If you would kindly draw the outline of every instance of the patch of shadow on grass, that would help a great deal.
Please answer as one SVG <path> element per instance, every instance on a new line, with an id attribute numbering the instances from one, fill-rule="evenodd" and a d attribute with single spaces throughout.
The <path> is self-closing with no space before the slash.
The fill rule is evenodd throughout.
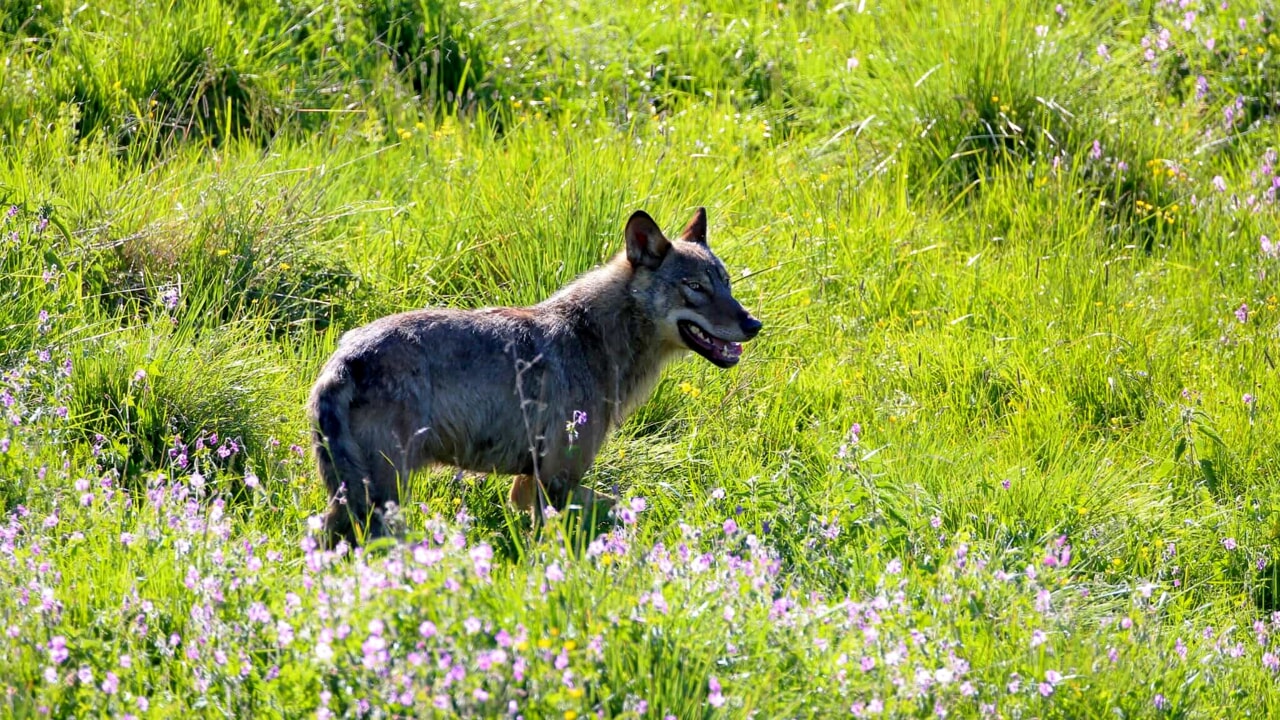
<path id="1" fill-rule="evenodd" d="M 136 478 L 147 472 L 183 470 L 169 451 L 179 443 L 193 443 L 201 434 L 212 433 L 233 441 L 242 449 L 225 458 L 222 467 L 237 472 L 267 448 L 270 438 L 282 431 L 282 412 L 275 412 L 279 400 L 269 391 L 273 381 L 281 380 L 282 369 L 269 362 L 259 339 L 244 331 L 226 331 L 205 336 L 193 344 L 162 325 L 131 329 L 87 343 L 84 356 L 75 363 L 69 407 L 71 420 L 86 445 L 95 448 L 99 464 L 117 471 L 125 478 Z"/>

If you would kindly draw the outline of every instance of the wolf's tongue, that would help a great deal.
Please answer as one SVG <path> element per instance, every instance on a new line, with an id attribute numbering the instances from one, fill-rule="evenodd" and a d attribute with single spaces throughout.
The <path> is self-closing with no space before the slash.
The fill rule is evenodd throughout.
<path id="1" fill-rule="evenodd" d="M 718 357 L 725 359 L 736 359 L 741 355 L 742 349 L 742 344 L 735 342 L 728 342 L 717 339 L 712 339 L 712 346 L 715 353 Z"/>

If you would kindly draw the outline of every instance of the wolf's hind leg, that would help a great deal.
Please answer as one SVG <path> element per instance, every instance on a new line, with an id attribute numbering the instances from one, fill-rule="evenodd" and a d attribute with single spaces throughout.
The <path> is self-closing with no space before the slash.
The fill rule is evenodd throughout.
<path id="1" fill-rule="evenodd" d="M 399 508 L 402 495 L 407 495 L 408 473 L 408 465 L 389 462 L 385 457 L 369 461 L 370 478 L 365 490 L 364 504 L 367 509 L 367 519 L 360 520 L 365 524 L 365 542 L 394 535 L 388 521 L 388 511 L 394 506 Z"/>
<path id="2" fill-rule="evenodd" d="M 324 544 L 327 549 L 334 549 L 340 542 L 344 541 L 353 548 L 356 544 L 356 535 L 350 512 L 345 501 L 345 497 L 335 497 L 330 500 L 324 520 Z"/>
<path id="3" fill-rule="evenodd" d="M 352 548 L 369 541 L 388 534 L 382 516 L 382 510 L 371 504 L 366 485 L 362 483 L 357 495 L 348 494 L 344 488 L 331 499 L 324 520 L 324 536 L 326 548 L 333 549 L 343 540 Z"/>

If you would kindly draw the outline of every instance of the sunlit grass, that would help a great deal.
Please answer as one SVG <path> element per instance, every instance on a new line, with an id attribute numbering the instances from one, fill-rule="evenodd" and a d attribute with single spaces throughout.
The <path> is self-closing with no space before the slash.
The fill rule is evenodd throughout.
<path id="1" fill-rule="evenodd" d="M 1280 502 L 1280 312 L 1275 37 L 1267 7 L 1253 4 L 1058 6 L 1054 3 L 759 5 L 713 1 L 671 8 L 596 2 L 560 9 L 524 3 L 354 2 L 14 3 L 0 10 L 0 203 L 0 503 L 0 682 L 6 716 L 535 717 L 1136 716 L 1216 717 L 1277 712 Z M 618 250 L 625 217 L 643 207 L 671 231 L 696 205 L 709 208 L 711 244 L 734 276 L 734 292 L 766 326 L 730 372 L 692 358 L 670 367 L 653 396 L 604 448 L 587 482 L 625 497 L 622 527 L 591 542 L 555 522 L 540 540 L 503 503 L 506 479 L 421 473 L 402 512 L 409 539 L 348 557 L 319 552 L 313 535 L 325 498 L 305 450 L 304 394 L 343 330 L 403 308 L 534 303 Z"/>

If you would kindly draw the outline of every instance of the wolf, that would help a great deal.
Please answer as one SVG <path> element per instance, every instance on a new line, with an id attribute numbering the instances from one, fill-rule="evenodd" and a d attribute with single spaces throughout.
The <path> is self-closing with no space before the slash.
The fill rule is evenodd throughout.
<path id="1" fill-rule="evenodd" d="M 423 309 L 387 316 L 345 333 L 311 389 L 308 405 L 315 459 L 330 498 L 323 530 L 331 548 L 344 539 L 351 547 L 388 534 L 385 512 L 400 504 L 401 488 L 413 470 L 430 465 L 449 465 L 465 471 L 515 476 L 509 495 L 510 504 L 540 520 L 547 506 L 563 511 L 569 503 L 608 508 L 613 500 L 579 485 L 610 432 L 650 395 L 666 363 L 690 350 L 722 369 L 738 365 L 743 343 L 757 336 L 763 325 L 732 296 L 729 272 L 708 246 L 706 209 L 698 208 L 677 240 L 669 240 L 645 211 L 632 213 L 623 230 L 625 247 L 604 265 L 584 274 L 542 302 L 530 307 L 493 307 L 473 310 Z"/>

